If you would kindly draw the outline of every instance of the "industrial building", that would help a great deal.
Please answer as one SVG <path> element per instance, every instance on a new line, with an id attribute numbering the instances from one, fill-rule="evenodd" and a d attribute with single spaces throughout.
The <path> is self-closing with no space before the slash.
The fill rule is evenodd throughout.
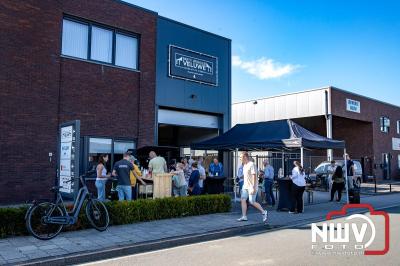
<path id="1" fill-rule="evenodd" d="M 400 177 L 400 107 L 374 99 L 333 87 L 325 87 L 316 89 L 235 103 L 232 106 L 232 124 L 290 119 L 310 130 L 333 139 L 345 140 L 347 150 L 353 159 L 360 160 L 365 176 L 374 176 L 378 179 L 396 179 Z M 336 158 L 342 156 L 339 151 L 328 151 L 327 159 Z"/>

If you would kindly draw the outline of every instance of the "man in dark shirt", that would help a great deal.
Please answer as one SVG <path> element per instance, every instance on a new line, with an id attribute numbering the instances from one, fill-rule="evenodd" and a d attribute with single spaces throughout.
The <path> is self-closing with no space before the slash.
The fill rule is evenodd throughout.
<path id="1" fill-rule="evenodd" d="M 118 192 L 118 196 L 120 201 L 127 200 L 131 200 L 132 198 L 132 190 L 130 180 L 130 171 L 133 170 L 133 166 L 131 162 L 129 162 L 130 153 L 124 153 L 123 158 L 123 159 L 115 163 L 113 169 L 112 175 L 117 176 L 118 182 L 117 188 L 116 189 Z"/>

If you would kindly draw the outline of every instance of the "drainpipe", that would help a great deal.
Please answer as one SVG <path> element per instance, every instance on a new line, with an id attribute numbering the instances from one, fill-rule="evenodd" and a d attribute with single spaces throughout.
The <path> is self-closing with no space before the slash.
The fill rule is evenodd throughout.
<path id="1" fill-rule="evenodd" d="M 328 90 L 325 90 L 325 112 L 326 126 L 327 138 L 332 139 L 332 114 L 330 114 L 329 105 L 329 94 Z M 328 149 L 327 152 L 327 161 L 331 161 L 333 158 L 333 151 L 332 149 Z"/>

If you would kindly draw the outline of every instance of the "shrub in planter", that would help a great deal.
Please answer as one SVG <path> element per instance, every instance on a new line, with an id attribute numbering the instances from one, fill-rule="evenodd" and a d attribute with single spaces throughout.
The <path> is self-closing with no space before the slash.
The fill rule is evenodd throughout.
<path id="1" fill-rule="evenodd" d="M 231 208 L 231 198 L 227 195 L 219 194 L 221 195 L 207 195 L 188 197 L 167 198 L 159 199 L 144 199 L 133 201 L 114 201 L 106 203 L 110 218 L 110 225 L 118 225 L 155 220 L 216 213 L 225 212 L 229 212 Z M 0 208 L 0 238 L 19 235 L 27 235 L 27 231 L 25 227 L 25 214 L 28 207 L 21 207 L 19 208 Z M 71 231 L 91 228 L 90 224 L 87 219 L 85 213 L 85 206 L 83 206 L 80 213 L 78 222 L 74 225 L 65 227 L 65 231 Z"/>

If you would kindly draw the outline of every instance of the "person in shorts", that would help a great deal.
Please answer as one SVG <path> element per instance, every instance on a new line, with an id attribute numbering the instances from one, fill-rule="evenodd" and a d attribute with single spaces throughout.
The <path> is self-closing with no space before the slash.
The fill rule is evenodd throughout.
<path id="1" fill-rule="evenodd" d="M 242 217 L 237 220 L 240 221 L 247 221 L 247 199 L 250 204 L 261 212 L 263 218 L 263 222 L 266 222 L 268 217 L 268 212 L 262 208 L 262 207 L 256 200 L 258 189 L 258 181 L 256 173 L 256 169 L 254 163 L 250 161 L 249 154 L 245 152 L 239 157 L 243 163 L 243 174 L 244 182 L 241 194 L 241 199 Z"/>

